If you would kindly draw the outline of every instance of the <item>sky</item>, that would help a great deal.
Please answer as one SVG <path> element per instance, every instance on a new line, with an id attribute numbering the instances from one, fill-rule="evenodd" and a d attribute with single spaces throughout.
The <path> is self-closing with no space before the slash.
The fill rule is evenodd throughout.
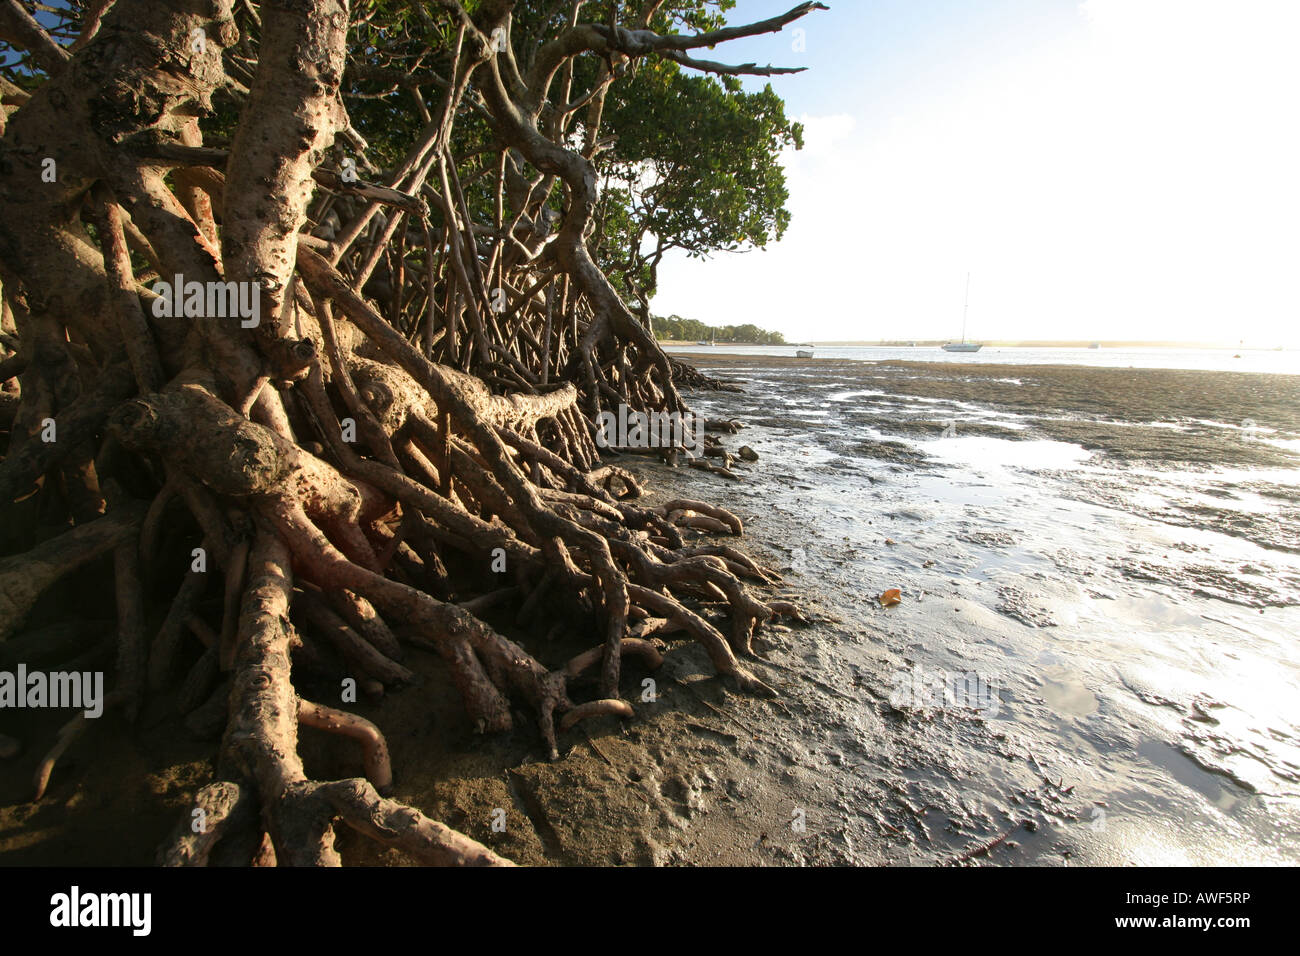
<path id="1" fill-rule="evenodd" d="M 826 0 L 831 11 L 816 11 L 779 34 L 721 45 L 708 58 L 807 67 L 807 72 L 769 80 L 806 128 L 806 148 L 784 155 L 793 221 L 783 240 L 762 250 L 692 260 L 680 255 L 664 261 L 652 310 L 721 325 L 751 322 L 797 341 L 959 338 L 967 273 L 970 277 L 968 336 L 975 340 L 1201 341 L 1255 347 L 1300 346 L 1300 0 Z M 728 15 L 731 24 L 763 19 L 795 6 L 794 0 L 740 0 Z"/>

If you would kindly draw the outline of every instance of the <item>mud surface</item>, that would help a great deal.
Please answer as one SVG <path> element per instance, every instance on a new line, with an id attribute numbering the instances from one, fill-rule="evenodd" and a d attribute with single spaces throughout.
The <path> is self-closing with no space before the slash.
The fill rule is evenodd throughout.
<path id="1" fill-rule="evenodd" d="M 774 703 L 731 694 L 719 683 L 700 648 L 671 638 L 665 665 L 652 675 L 629 663 L 623 686 L 639 717 L 628 724 L 606 717 L 561 735 L 561 761 L 547 764 L 527 714 L 512 735 L 475 736 L 435 660 L 413 651 L 407 661 L 427 682 L 357 707 L 389 734 L 398 796 L 525 864 L 1146 864 L 1295 863 L 1300 857 L 1300 648 L 1300 458 L 1300 378 L 1139 370 L 701 358 L 704 371 L 744 382 L 747 392 L 690 395 L 708 415 L 750 425 L 726 444 L 759 452 L 740 483 L 633 457 L 622 462 L 644 476 L 654 501 L 683 494 L 724 504 L 746 520 L 746 549 L 786 576 L 781 591 L 810 611 L 811 626 L 764 629 L 753 668 L 782 694 Z M 0 732 L 24 741 L 23 754 L 0 764 L 0 863 L 145 863 L 210 773 L 215 741 L 194 740 L 160 700 L 132 732 L 107 717 L 67 752 L 41 805 L 26 803 L 31 772 L 65 715 L 6 714 Z M 360 756 L 345 744 L 306 729 L 302 746 L 310 774 L 323 778 L 360 774 Z M 599 639 L 564 634 L 554 644 L 500 621 L 546 663 L 558 664 Z M 341 832 L 339 844 L 348 863 L 403 865 L 401 856 Z M 902 604 L 885 609 L 874 597 L 897 586 Z"/>

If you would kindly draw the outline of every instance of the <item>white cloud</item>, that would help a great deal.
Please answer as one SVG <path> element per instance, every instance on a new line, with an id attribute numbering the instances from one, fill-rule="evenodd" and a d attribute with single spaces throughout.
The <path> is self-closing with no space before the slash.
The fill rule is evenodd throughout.
<path id="1" fill-rule="evenodd" d="M 800 115 L 797 119 L 804 127 L 804 149 L 790 152 L 790 157 L 814 158 L 826 155 L 831 152 L 852 134 L 857 124 L 855 117 L 845 112 L 826 116 Z"/>

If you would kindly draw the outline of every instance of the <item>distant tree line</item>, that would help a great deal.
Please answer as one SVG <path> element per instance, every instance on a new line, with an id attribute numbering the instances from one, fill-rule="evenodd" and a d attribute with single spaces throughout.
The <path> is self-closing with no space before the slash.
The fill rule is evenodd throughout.
<path id="1" fill-rule="evenodd" d="M 698 320 L 673 315 L 668 317 L 652 316 L 652 328 L 657 338 L 682 341 L 700 341 L 713 340 L 719 343 L 735 343 L 769 345 L 786 345 L 783 333 L 764 330 L 752 324 L 710 326 Z"/>

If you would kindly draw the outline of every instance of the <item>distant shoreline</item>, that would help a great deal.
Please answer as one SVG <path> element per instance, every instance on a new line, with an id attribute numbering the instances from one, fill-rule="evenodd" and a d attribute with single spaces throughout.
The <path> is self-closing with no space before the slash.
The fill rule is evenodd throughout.
<path id="1" fill-rule="evenodd" d="M 950 369 L 1001 369 L 1003 374 L 1013 376 L 1030 369 L 1062 369 L 1135 370 L 1158 369 L 1225 374 L 1300 377 L 1300 365 L 1295 352 L 1275 353 L 1270 350 L 1242 353 L 1182 350 L 1159 351 L 1083 350 L 1051 352 L 1027 349 L 1023 352 L 993 348 L 977 354 L 954 357 L 940 350 L 903 349 L 895 353 L 880 349 L 864 350 L 865 355 L 843 354 L 853 348 L 826 348 L 815 350 L 813 358 L 798 358 L 793 348 L 778 354 L 773 346 L 760 349 L 714 349 L 700 347 L 688 349 L 674 348 L 667 353 L 671 358 L 703 370 L 740 366 L 763 367 L 813 367 L 883 365 L 925 368 L 932 366 Z"/>
<path id="2" fill-rule="evenodd" d="M 742 342 L 715 343 L 729 347 L 777 348 L 785 347 L 794 348 L 803 346 L 845 348 L 936 348 L 953 340 L 856 341 L 840 340 L 799 343 L 790 342 L 777 345 Z M 1129 341 L 1099 341 L 1099 349 L 1145 349 L 1237 351 L 1296 351 L 1295 347 L 1247 346 L 1225 344 Z M 1090 349 L 1093 341 L 1016 341 L 978 340 L 981 345 L 994 348 L 1059 349 Z M 677 347 L 701 345 L 697 340 L 658 340 L 660 345 Z"/>

